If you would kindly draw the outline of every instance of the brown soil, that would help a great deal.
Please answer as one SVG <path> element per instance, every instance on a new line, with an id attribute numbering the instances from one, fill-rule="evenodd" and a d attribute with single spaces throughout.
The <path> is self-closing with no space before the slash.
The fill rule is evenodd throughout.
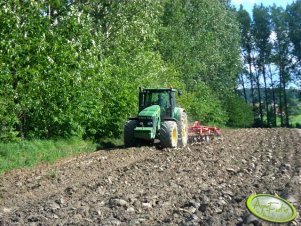
<path id="1" fill-rule="evenodd" d="M 262 193 L 277 194 L 284 197 L 293 197 L 297 212 L 300 212 L 301 189 L 301 132 L 295 129 L 242 129 L 224 131 L 224 142 L 218 142 L 207 144 L 189 146 L 183 149 L 170 150 L 166 149 L 160 150 L 153 147 L 147 147 L 98 151 L 92 154 L 86 154 L 60 161 L 54 165 L 43 165 L 30 169 L 13 171 L 0 177 L 0 225 L 248 225 L 271 225 L 249 215 L 245 205 L 246 198 L 253 193 Z M 299 215 L 291 225 L 299 224 Z"/>

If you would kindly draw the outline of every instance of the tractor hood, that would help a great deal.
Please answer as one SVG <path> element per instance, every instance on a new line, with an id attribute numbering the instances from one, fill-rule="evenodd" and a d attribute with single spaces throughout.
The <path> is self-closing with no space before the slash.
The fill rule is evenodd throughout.
<path id="1" fill-rule="evenodd" d="M 154 105 L 150 106 L 142 110 L 138 115 L 138 117 L 152 117 L 158 115 L 160 115 L 160 106 L 158 105 Z"/>
<path id="2" fill-rule="evenodd" d="M 137 127 L 134 130 L 134 136 L 137 138 L 145 140 L 151 140 L 155 138 L 156 134 L 156 132 L 157 124 L 160 123 L 159 119 L 158 119 L 160 115 L 160 106 L 158 105 L 152 105 L 142 110 L 138 115 L 139 122 Z"/>

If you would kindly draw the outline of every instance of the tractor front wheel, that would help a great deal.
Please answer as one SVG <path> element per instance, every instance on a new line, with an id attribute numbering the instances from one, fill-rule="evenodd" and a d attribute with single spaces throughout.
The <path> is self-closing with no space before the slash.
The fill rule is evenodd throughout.
<path id="1" fill-rule="evenodd" d="M 177 147 L 178 143 L 178 132 L 177 123 L 173 121 L 164 121 L 166 122 L 162 122 L 160 130 L 160 135 L 159 137 L 161 146 L 164 148 L 173 148 Z"/>
<path id="2" fill-rule="evenodd" d="M 137 145 L 137 141 L 134 135 L 134 130 L 136 127 L 138 123 L 138 121 L 136 120 L 130 120 L 125 124 L 124 129 L 124 143 L 125 147 L 133 147 Z"/>

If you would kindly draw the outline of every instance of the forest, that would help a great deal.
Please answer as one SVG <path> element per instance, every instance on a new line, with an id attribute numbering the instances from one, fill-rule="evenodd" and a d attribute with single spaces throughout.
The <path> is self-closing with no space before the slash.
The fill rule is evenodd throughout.
<path id="1" fill-rule="evenodd" d="M 190 120 L 199 120 L 205 124 L 234 127 L 275 127 L 279 117 L 281 126 L 290 127 L 290 115 L 300 115 L 300 92 L 301 26 L 301 1 L 297 0 L 285 9 L 276 6 L 266 7 L 256 4 L 251 15 L 241 7 L 237 11 L 228 0 L 94 0 L 87 1 L 75 0 L 1 1 L 0 27 L 0 142 L 9 142 L 23 140 L 77 137 L 94 140 L 120 136 L 127 118 L 137 113 L 138 87 L 172 87 L 183 90 L 184 95 L 178 98 L 178 104 L 186 109 Z M 289 91 L 292 83 L 296 92 L 294 99 Z"/>
<path id="2" fill-rule="evenodd" d="M 247 103 L 251 103 L 255 121 L 254 126 L 258 126 L 275 127 L 279 125 L 282 127 L 291 127 L 290 116 L 297 116 L 301 114 L 301 91 L 300 87 L 301 77 L 300 69 L 301 63 L 301 1 L 296 1 L 284 9 L 275 5 L 268 7 L 261 5 L 255 5 L 251 15 L 241 7 L 238 11 L 238 19 L 240 23 L 241 39 L 241 50 L 244 67 L 238 78 L 239 83 L 242 88 L 241 93 Z M 301 120 L 297 121 L 296 126 L 301 127 Z"/>

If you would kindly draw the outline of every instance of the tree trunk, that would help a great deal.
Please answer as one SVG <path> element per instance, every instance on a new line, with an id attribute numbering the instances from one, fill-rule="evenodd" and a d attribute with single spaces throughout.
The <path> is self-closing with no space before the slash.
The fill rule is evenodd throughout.
<path id="1" fill-rule="evenodd" d="M 260 80 L 259 73 L 256 73 L 256 82 L 258 95 L 259 109 L 260 117 L 261 125 L 262 127 L 263 121 L 263 113 L 261 101 L 260 85 Z"/>
<path id="2" fill-rule="evenodd" d="M 282 89 L 283 87 L 283 92 L 284 106 L 285 122 L 285 126 L 287 127 L 291 126 L 289 124 L 289 118 L 287 98 L 286 91 L 286 84 L 285 73 L 283 73 L 283 77 L 284 76 L 282 79 L 283 85 Z"/>
<path id="3" fill-rule="evenodd" d="M 283 91 L 282 87 L 283 83 L 283 76 L 282 67 L 280 66 L 279 76 L 280 80 L 279 87 L 279 107 L 278 111 L 280 114 L 281 123 L 281 127 L 284 127 L 283 111 L 282 93 Z"/>
<path id="4" fill-rule="evenodd" d="M 273 127 L 277 127 L 277 118 L 276 105 L 275 90 L 274 86 L 273 75 L 272 73 L 270 63 L 269 65 L 269 70 L 271 83 L 272 91 L 273 107 L 273 119 L 272 123 Z"/>
<path id="5" fill-rule="evenodd" d="M 248 103 L 248 101 L 246 93 L 245 84 L 243 76 L 243 74 L 241 74 L 240 81 L 242 85 L 243 89 L 244 98 L 246 103 Z"/>
<path id="6" fill-rule="evenodd" d="M 265 64 L 263 64 L 263 73 L 262 71 L 264 81 L 265 101 L 266 114 L 267 120 L 267 125 L 270 126 L 270 116 L 268 110 L 268 99 L 267 90 L 266 75 Z"/>
<path id="7" fill-rule="evenodd" d="M 25 121 L 25 116 L 23 112 L 21 112 L 21 114 L 19 116 L 19 126 L 18 124 L 19 128 L 20 137 L 23 141 L 25 138 L 25 127 L 24 129 Z"/>
<path id="8" fill-rule="evenodd" d="M 255 109 L 255 105 L 254 90 L 254 77 L 252 71 L 252 60 L 251 55 L 252 54 L 248 53 L 248 57 L 249 73 L 251 85 L 251 97 L 252 101 L 253 113 L 254 121 L 256 118 Z"/>

